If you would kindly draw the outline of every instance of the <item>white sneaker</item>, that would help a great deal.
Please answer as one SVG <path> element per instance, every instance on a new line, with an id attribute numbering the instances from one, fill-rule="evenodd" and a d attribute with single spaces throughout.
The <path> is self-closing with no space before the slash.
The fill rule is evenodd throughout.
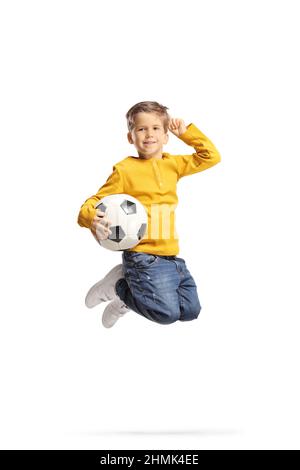
<path id="1" fill-rule="evenodd" d="M 123 316 L 130 310 L 118 296 L 108 304 L 105 308 L 102 317 L 102 323 L 104 327 L 109 328 L 113 326 L 116 322 L 117 320 Z"/>
<path id="2" fill-rule="evenodd" d="M 115 285 L 118 280 L 124 277 L 123 270 L 123 265 L 119 264 L 114 267 L 106 276 L 91 287 L 86 296 L 85 300 L 85 304 L 88 308 L 92 308 L 101 303 L 115 298 L 117 294 L 115 290 Z"/>

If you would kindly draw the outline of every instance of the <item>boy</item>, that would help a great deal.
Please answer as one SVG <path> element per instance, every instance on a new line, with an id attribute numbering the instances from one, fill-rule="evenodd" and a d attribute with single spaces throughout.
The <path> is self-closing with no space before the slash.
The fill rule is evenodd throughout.
<path id="1" fill-rule="evenodd" d="M 177 181 L 182 177 L 202 171 L 216 164 L 221 160 L 219 152 L 211 141 L 191 122 L 187 127 L 182 119 L 172 118 L 167 113 L 168 108 L 156 102 L 146 101 L 135 104 L 126 114 L 128 130 L 127 140 L 136 147 L 138 157 L 129 156 L 114 165 L 112 173 L 96 194 L 85 201 L 80 210 L 78 218 L 79 225 L 90 228 L 94 236 L 105 240 L 111 233 L 109 228 L 111 224 L 104 213 L 94 207 L 102 197 L 112 194 L 125 193 L 137 198 L 146 208 L 148 215 L 148 231 L 138 245 L 122 252 L 122 264 L 117 265 L 88 291 L 85 301 L 87 307 L 91 308 L 105 301 L 110 301 L 103 313 L 102 322 L 105 327 L 109 328 L 130 309 L 150 320 L 162 324 L 169 324 L 178 320 L 185 321 L 196 319 L 200 312 L 201 308 L 194 279 L 189 272 L 183 259 L 176 256 L 179 252 L 179 248 L 175 225 L 175 210 L 178 200 L 176 192 Z M 163 152 L 163 147 L 168 141 L 168 130 L 187 144 L 194 147 L 195 153 L 188 155 L 173 155 Z"/>

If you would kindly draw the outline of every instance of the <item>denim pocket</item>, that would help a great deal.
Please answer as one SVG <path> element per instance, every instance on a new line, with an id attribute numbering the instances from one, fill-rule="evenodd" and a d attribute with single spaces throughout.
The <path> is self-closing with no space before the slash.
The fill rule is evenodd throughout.
<path id="1" fill-rule="evenodd" d="M 125 259 L 126 264 L 130 267 L 133 267 L 137 269 L 141 269 L 149 267 L 156 263 L 158 259 L 158 256 L 153 254 L 146 253 L 140 252 L 141 253 L 134 252 L 130 252 L 130 254 L 127 253 Z"/>

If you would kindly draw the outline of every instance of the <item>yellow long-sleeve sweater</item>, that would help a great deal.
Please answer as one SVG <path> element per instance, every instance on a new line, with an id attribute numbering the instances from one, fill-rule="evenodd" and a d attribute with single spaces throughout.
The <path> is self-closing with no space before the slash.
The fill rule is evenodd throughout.
<path id="1" fill-rule="evenodd" d="M 147 160 L 137 157 L 129 156 L 120 161 L 113 166 L 113 171 L 105 183 L 94 196 L 87 199 L 81 207 L 78 217 L 78 225 L 90 228 L 96 212 L 95 205 L 101 198 L 111 194 L 129 194 L 139 200 L 144 206 L 148 215 L 148 228 L 145 237 L 133 248 L 127 251 L 143 252 L 166 256 L 177 255 L 179 251 L 179 246 L 175 224 L 175 211 L 178 201 L 176 190 L 177 183 L 180 178 L 202 171 L 220 162 L 221 158 L 219 153 L 214 144 L 191 122 L 185 132 L 178 137 L 187 144 L 194 147 L 195 153 L 187 155 L 173 155 L 164 152 L 161 159 L 151 158 Z"/>

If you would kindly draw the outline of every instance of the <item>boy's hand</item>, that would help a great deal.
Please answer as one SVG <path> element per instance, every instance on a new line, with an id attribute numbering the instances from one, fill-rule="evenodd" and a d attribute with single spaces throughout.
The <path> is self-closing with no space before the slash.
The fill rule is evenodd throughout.
<path id="1" fill-rule="evenodd" d="M 178 137 L 182 134 L 187 130 L 186 126 L 183 120 L 184 119 L 175 118 L 171 118 L 169 124 L 169 129 L 172 133 Z"/>
<path id="2" fill-rule="evenodd" d="M 112 225 L 112 222 L 108 220 L 105 216 L 105 212 L 103 212 L 98 209 L 96 209 L 96 214 L 92 222 L 91 231 L 94 237 L 97 241 L 99 240 L 103 240 L 107 239 L 112 232 L 109 228 L 110 225 Z"/>

